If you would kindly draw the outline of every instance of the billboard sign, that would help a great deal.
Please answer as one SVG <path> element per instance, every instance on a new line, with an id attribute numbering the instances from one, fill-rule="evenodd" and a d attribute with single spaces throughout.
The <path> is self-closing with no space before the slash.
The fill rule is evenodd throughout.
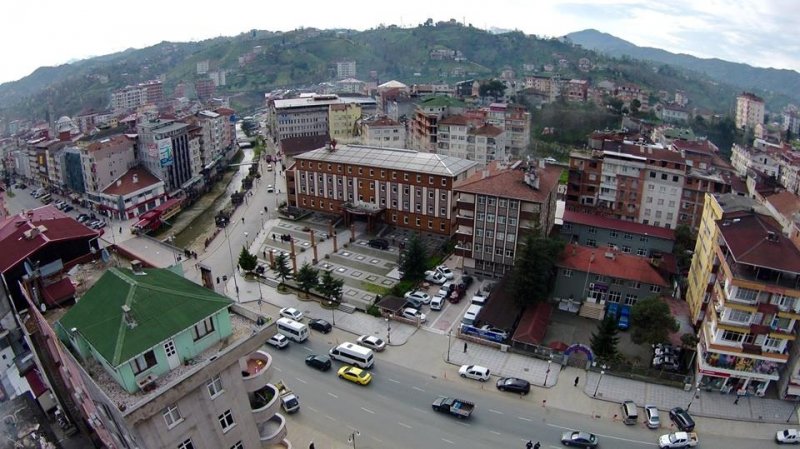
<path id="1" fill-rule="evenodd" d="M 171 143 L 171 139 L 167 138 L 168 139 L 162 139 L 157 141 L 158 151 L 158 156 L 160 160 L 160 165 L 162 168 L 173 165 L 174 161 L 173 156 L 173 149 Z"/>

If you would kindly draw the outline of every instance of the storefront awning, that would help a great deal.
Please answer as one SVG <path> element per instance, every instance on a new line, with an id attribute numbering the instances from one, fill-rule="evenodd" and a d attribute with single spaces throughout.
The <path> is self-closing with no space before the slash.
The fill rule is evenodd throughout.
<path id="1" fill-rule="evenodd" d="M 800 386 L 796 385 L 788 385 L 787 391 L 787 395 L 798 396 L 800 396 Z"/>

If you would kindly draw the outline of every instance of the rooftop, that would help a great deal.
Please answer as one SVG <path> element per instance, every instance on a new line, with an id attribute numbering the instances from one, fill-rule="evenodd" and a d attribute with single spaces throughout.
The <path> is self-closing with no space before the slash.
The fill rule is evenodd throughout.
<path id="1" fill-rule="evenodd" d="M 469 134 L 477 135 L 481 135 L 493 137 L 503 134 L 504 130 L 498 127 L 488 124 L 484 124 L 484 125 L 469 131 Z"/>
<path id="2" fill-rule="evenodd" d="M 717 221 L 718 228 L 735 262 L 795 274 L 800 272 L 800 252 L 790 240 L 781 233 L 780 226 L 770 217 L 749 211 L 741 213 L 724 215 L 722 220 Z"/>
<path id="3" fill-rule="evenodd" d="M 312 96 L 288 99 L 279 99 L 274 101 L 275 110 L 282 109 L 322 106 L 328 106 L 334 104 L 346 104 L 350 103 L 361 104 L 376 104 L 375 100 L 370 97 L 348 97 L 333 95 L 314 95 Z"/>
<path id="4" fill-rule="evenodd" d="M 379 117 L 374 119 L 363 121 L 364 125 L 371 127 L 394 127 L 401 126 L 403 125 L 399 122 L 387 117 Z"/>
<path id="5" fill-rule="evenodd" d="M 128 170 L 128 171 L 110 185 L 101 192 L 107 195 L 127 195 L 161 182 L 160 180 L 142 167 L 138 166 Z"/>
<path id="6" fill-rule="evenodd" d="M 675 241 L 675 235 L 674 230 L 638 223 L 631 221 L 622 220 L 569 210 L 564 210 L 563 223 L 571 223 L 600 228 L 617 230 L 623 232 L 639 235 L 643 235 Z"/>
<path id="7" fill-rule="evenodd" d="M 792 217 L 800 211 L 800 197 L 788 191 L 781 191 L 781 192 L 768 196 L 765 200 L 773 206 L 779 213 L 785 217 L 790 218 Z"/>
<path id="8" fill-rule="evenodd" d="M 230 306 L 231 300 L 166 269 L 143 269 L 141 275 L 129 269 L 109 268 L 97 282 L 61 319 L 56 325 L 68 331 L 74 329 L 113 367 L 118 367 L 161 342 L 175 335 L 219 311 Z M 127 319 L 122 306 L 127 306 L 129 310 Z M 136 325 L 130 326 L 130 320 L 134 321 Z"/>
<path id="9" fill-rule="evenodd" d="M 454 98 L 442 95 L 438 95 L 429 97 L 428 97 L 419 102 L 418 105 L 420 107 L 454 107 L 465 108 L 466 104 L 463 102 Z"/>
<path id="10" fill-rule="evenodd" d="M 539 188 L 536 189 L 525 183 L 525 170 L 502 165 L 496 161 L 488 165 L 486 169 L 478 171 L 458 185 L 453 189 L 459 192 L 471 193 L 515 199 L 528 202 L 539 203 L 544 203 L 552 191 L 556 188 L 563 168 L 548 164 L 544 169 L 536 168 L 536 172 L 539 179 Z"/>
<path id="11" fill-rule="evenodd" d="M 648 259 L 639 256 L 622 253 L 608 249 L 587 247 L 575 244 L 567 244 L 559 260 L 556 265 L 562 268 L 620 279 L 631 280 L 653 285 L 669 286 Z"/>
<path id="12" fill-rule="evenodd" d="M 132 152 L 134 145 L 134 140 L 129 138 L 123 134 L 118 134 L 102 139 L 94 141 L 85 149 L 90 152 L 93 152 L 109 148 L 115 148 L 130 149 Z"/>
<path id="13" fill-rule="evenodd" d="M 298 162 L 305 160 L 332 163 L 339 163 L 408 171 L 427 175 L 454 176 L 461 174 L 478 165 L 478 163 L 474 161 L 436 154 L 405 149 L 400 149 L 340 144 L 333 150 L 324 147 L 295 156 L 295 169 Z"/>

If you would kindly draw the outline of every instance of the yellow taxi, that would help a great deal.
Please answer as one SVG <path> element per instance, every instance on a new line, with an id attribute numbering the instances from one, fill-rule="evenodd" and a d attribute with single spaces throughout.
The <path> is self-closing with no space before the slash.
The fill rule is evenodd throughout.
<path id="1" fill-rule="evenodd" d="M 372 375 L 368 372 L 357 367 L 353 366 L 345 365 L 338 370 L 338 377 L 361 385 L 366 385 L 370 383 L 372 379 Z"/>

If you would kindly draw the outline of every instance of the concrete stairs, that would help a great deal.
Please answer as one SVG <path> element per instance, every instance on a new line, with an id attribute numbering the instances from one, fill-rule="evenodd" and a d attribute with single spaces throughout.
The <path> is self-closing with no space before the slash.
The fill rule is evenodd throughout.
<path id="1" fill-rule="evenodd" d="M 579 313 L 580 316 L 593 319 L 600 320 L 604 319 L 605 312 L 605 308 L 604 304 L 595 303 L 589 302 L 584 302 L 581 306 Z"/>

